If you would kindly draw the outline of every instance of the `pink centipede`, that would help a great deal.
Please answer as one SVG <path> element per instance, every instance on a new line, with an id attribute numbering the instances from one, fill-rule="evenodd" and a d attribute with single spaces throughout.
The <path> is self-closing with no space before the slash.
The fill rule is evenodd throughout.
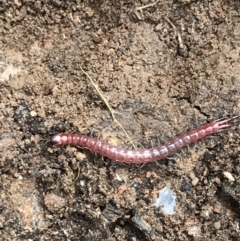
<path id="1" fill-rule="evenodd" d="M 235 119 L 239 119 L 239 115 L 229 119 L 221 120 L 214 121 L 210 123 L 191 130 L 178 136 L 171 139 L 166 143 L 149 149 L 130 150 L 114 146 L 111 145 L 105 142 L 89 136 L 81 134 L 64 133 L 60 133 L 53 136 L 51 140 L 54 144 L 59 145 L 74 145 L 81 146 L 95 152 L 112 160 L 125 163 L 132 163 L 137 164 L 153 162 L 161 160 L 173 155 L 178 152 L 183 148 L 200 140 L 223 129 L 228 128 L 233 125 Z"/>

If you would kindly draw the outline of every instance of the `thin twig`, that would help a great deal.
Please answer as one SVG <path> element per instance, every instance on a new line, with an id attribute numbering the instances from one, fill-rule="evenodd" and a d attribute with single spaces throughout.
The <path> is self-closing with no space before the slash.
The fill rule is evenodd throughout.
<path id="1" fill-rule="evenodd" d="M 111 114 L 113 120 L 122 130 L 134 148 L 135 150 L 136 148 L 136 146 L 135 145 L 129 136 L 126 131 L 121 124 L 116 118 L 114 114 L 115 111 L 112 108 L 106 99 L 101 92 L 98 86 L 93 80 L 87 72 L 82 69 L 81 65 L 79 65 L 79 66 L 81 70 L 87 77 L 88 78 L 95 89 L 96 91 L 99 95 L 109 110 Z"/>
<path id="2" fill-rule="evenodd" d="M 181 49 L 184 49 L 184 46 L 182 38 L 180 33 L 177 29 L 175 25 L 171 22 L 169 18 L 165 17 L 164 19 L 172 26 L 175 32 L 176 35 L 177 33 L 177 35 L 179 46 Z"/>
<path id="3" fill-rule="evenodd" d="M 141 14 L 142 16 L 143 12 L 143 9 L 145 9 L 153 6 L 157 4 L 160 0 L 156 0 L 158 1 L 139 7 L 136 7 L 135 9 L 135 13 L 139 20 L 142 20 L 142 17 L 138 14 L 138 10 Z"/>
<path id="4" fill-rule="evenodd" d="M 157 0 L 156 2 L 145 5 L 140 7 L 136 7 L 136 11 L 141 11 L 141 13 L 143 9 L 156 5 L 160 0 Z"/>

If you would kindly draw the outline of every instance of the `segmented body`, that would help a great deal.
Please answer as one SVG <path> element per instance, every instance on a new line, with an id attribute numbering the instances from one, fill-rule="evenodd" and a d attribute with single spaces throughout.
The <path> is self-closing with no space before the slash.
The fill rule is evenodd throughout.
<path id="1" fill-rule="evenodd" d="M 57 134 L 52 137 L 52 141 L 57 145 L 66 145 L 68 144 L 80 146 L 87 148 L 101 155 L 113 160 L 126 163 L 132 163 L 139 164 L 144 163 L 153 162 L 164 159 L 176 153 L 183 148 L 214 133 L 218 132 L 219 130 L 227 128 L 231 126 L 230 121 L 236 118 L 236 117 L 230 119 L 212 122 L 197 128 L 189 131 L 169 140 L 167 143 L 148 149 L 130 150 L 118 147 L 113 146 L 107 143 L 92 137 L 85 135 L 79 134 L 65 133 L 61 133 Z"/>

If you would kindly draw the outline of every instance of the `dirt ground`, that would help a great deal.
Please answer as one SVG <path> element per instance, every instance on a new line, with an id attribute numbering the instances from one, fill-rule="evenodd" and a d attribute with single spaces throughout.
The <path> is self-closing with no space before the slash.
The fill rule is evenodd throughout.
<path id="1" fill-rule="evenodd" d="M 35 155 L 52 134 L 58 132 L 71 132 L 84 133 L 126 148 L 132 148 L 131 141 L 140 148 L 151 146 L 168 139 L 189 129 L 223 117 L 230 117 L 240 114 L 240 1 L 207 1 L 185 0 L 178 1 L 118 0 L 114 1 L 94 0 L 48 0 L 42 1 L 28 0 L 0 1 L 0 6 L 0 181 L 0 240 L 55 240 L 82 241 L 89 240 L 129 241 L 148 240 L 240 240 L 239 224 L 240 216 L 240 148 L 239 125 L 200 142 L 172 160 L 168 160 L 143 166 L 122 164 L 106 159 L 87 150 L 72 146 L 58 146 L 48 143 L 39 154 Z M 173 215 L 165 213 L 161 207 L 153 206 L 160 190 L 168 186 L 177 198 Z M 131 137 L 130 141 L 111 115 L 110 111 L 85 74 L 81 71 L 80 66 L 91 76 L 113 109 L 117 120 Z"/>

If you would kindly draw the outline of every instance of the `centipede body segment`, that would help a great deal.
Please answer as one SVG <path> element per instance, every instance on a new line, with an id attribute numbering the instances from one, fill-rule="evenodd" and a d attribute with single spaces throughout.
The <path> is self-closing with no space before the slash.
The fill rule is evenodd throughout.
<path id="1" fill-rule="evenodd" d="M 130 150 L 119 147 L 113 146 L 105 142 L 89 136 L 81 134 L 65 133 L 61 133 L 57 134 L 52 137 L 52 142 L 57 145 L 75 145 L 84 147 L 89 149 L 101 155 L 113 160 L 126 163 L 133 163 L 137 164 L 153 162 L 161 160 L 174 154 L 178 152 L 183 148 L 202 139 L 223 129 L 229 128 L 231 126 L 236 122 L 234 121 L 240 117 L 238 116 L 232 118 L 218 121 L 214 121 L 189 131 L 171 139 L 165 144 L 154 147 L 148 149 Z"/>

